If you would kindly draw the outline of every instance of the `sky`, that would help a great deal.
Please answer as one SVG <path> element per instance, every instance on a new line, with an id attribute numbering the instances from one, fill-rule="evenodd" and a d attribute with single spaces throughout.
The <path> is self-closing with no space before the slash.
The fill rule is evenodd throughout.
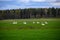
<path id="1" fill-rule="evenodd" d="M 0 0 L 0 10 L 13 9 L 17 9 L 22 8 L 20 9 L 29 8 L 50 8 L 55 7 L 56 8 L 60 8 L 60 0 Z"/>

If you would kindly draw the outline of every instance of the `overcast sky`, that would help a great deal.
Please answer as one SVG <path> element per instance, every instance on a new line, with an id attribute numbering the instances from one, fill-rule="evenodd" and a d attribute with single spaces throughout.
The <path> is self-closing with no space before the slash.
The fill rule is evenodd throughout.
<path id="1" fill-rule="evenodd" d="M 60 0 L 0 0 L 0 10 L 11 9 L 24 8 L 47 8 L 51 7 L 60 8 Z"/>

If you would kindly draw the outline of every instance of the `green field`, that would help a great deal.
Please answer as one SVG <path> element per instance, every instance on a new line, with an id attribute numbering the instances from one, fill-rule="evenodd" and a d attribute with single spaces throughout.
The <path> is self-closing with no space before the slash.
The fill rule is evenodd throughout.
<path id="1" fill-rule="evenodd" d="M 58 18 L 50 18 L 48 19 L 43 18 L 39 19 L 12 19 L 8 20 L 10 19 L 6 20 L 0 20 L 0 40 L 60 40 L 60 19 Z M 44 25 L 45 26 L 41 25 L 42 21 L 44 23 L 46 21 L 49 23 Z M 35 23 L 34 25 L 32 22 L 41 22 L 39 24 Z M 14 21 L 18 22 L 16 23 L 18 24 L 13 24 Z M 27 24 L 23 24 L 23 22 L 27 22 Z"/>

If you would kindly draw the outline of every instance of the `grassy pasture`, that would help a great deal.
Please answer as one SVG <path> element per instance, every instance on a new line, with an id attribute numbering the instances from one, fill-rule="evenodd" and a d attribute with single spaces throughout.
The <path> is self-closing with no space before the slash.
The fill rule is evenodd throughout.
<path id="1" fill-rule="evenodd" d="M 47 19 L 44 18 L 40 19 L 12 19 L 8 20 L 10 19 L 6 20 L 0 20 L 0 40 L 60 40 L 60 19 L 58 18 L 53 18 Z M 45 26 L 41 25 L 41 22 L 45 23 L 43 22 L 47 21 L 49 23 L 45 25 L 43 25 Z M 40 24 L 35 23 L 34 25 L 32 22 L 40 22 Z M 12 24 L 15 20 L 17 23 L 18 24 Z M 23 22 L 27 22 L 27 24 L 23 24 Z"/>

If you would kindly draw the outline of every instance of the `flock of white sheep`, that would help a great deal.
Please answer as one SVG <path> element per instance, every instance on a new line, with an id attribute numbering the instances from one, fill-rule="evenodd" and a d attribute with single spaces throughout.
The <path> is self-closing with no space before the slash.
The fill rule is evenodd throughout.
<path id="1" fill-rule="evenodd" d="M 35 22 L 31 22 L 34 24 L 40 24 L 44 26 L 45 25 L 49 23 L 47 21 L 43 22 L 37 22 L 39 21 Z M 14 21 L 13 24 L 18 24 L 18 22 Z M 23 22 L 23 24 L 27 24 L 27 22 Z"/>

